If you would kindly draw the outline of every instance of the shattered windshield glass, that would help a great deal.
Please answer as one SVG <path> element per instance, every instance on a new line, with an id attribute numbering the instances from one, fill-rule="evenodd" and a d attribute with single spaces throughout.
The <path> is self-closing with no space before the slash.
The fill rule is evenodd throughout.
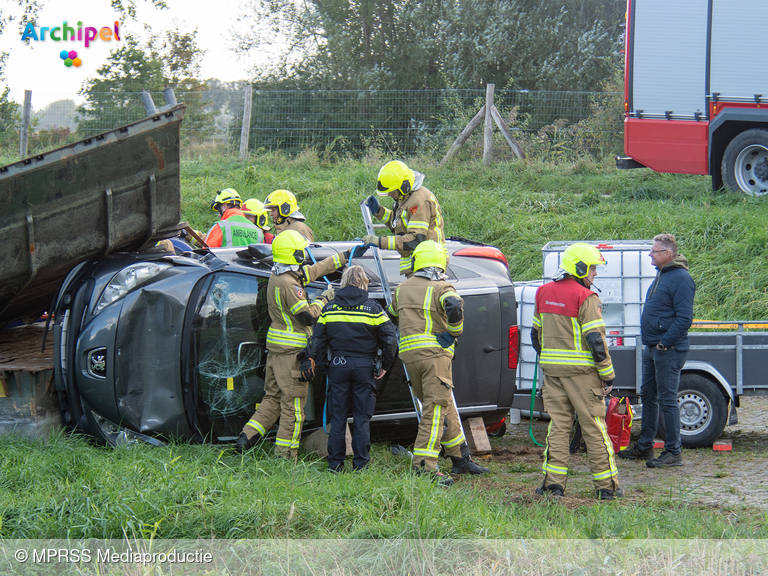
<path id="1" fill-rule="evenodd" d="M 193 323 L 192 356 L 196 368 L 197 416 L 202 428 L 211 430 L 214 440 L 229 440 L 236 436 L 263 397 L 266 356 L 266 336 L 269 324 L 266 290 L 268 279 L 264 277 L 227 273 L 220 273 L 215 276 L 204 292 Z"/>

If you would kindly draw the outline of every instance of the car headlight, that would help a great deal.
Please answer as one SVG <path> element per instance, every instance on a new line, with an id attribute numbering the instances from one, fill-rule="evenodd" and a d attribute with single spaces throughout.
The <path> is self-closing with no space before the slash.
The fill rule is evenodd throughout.
<path id="1" fill-rule="evenodd" d="M 114 276 L 104 290 L 94 309 L 93 315 L 100 313 L 106 306 L 117 301 L 125 296 L 129 292 L 135 288 L 145 283 L 151 279 L 172 266 L 173 264 L 153 262 L 143 262 L 126 267 Z"/>

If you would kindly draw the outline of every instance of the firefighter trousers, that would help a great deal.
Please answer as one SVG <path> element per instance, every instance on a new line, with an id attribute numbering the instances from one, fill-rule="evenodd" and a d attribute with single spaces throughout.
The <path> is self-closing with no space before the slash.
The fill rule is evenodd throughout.
<path id="1" fill-rule="evenodd" d="M 423 415 L 419 425 L 417 437 L 414 443 L 414 465 L 433 471 L 438 470 L 437 462 L 442 446 L 448 456 L 461 457 L 460 445 L 465 442 L 458 413 L 452 397 L 452 359 L 446 355 L 405 364 L 415 393 L 422 402 Z"/>
<path id="2" fill-rule="evenodd" d="M 557 377 L 545 375 L 543 393 L 544 408 L 551 418 L 547 436 L 543 467 L 544 479 L 544 487 L 557 484 L 565 488 L 570 455 L 569 450 L 569 437 L 574 421 L 574 413 L 577 414 L 587 448 L 588 460 L 594 485 L 598 489 L 615 490 L 619 485 L 614 453 L 605 422 L 606 409 L 601 380 L 596 371 L 571 377 L 563 376 Z"/>
<path id="3" fill-rule="evenodd" d="M 250 440 L 257 434 L 264 436 L 279 418 L 279 425 L 275 442 L 275 455 L 285 457 L 292 457 L 296 455 L 305 418 L 305 409 L 308 391 L 308 382 L 299 382 L 300 364 L 297 358 L 298 351 L 280 355 L 269 351 L 267 355 L 265 381 L 265 396 L 254 414 L 242 430 Z"/>

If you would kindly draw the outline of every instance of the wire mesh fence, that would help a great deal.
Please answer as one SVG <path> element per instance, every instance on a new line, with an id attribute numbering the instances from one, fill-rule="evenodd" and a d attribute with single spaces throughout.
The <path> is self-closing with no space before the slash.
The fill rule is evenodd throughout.
<path id="1" fill-rule="evenodd" d="M 295 91 L 253 90 L 249 131 L 249 150 L 254 151 L 279 151 L 289 154 L 297 154 L 308 148 L 357 156 L 374 147 L 403 156 L 422 154 L 442 155 L 484 103 L 485 89 L 404 91 L 390 90 L 314 90 Z M 621 141 L 620 93 L 508 90 L 496 90 L 494 104 L 514 134 L 530 145 L 542 137 L 551 141 L 567 133 L 575 134 L 578 127 L 583 137 Z M 60 100 L 35 113 L 30 126 L 29 153 L 35 153 L 94 135 L 143 118 L 146 114 L 138 93 L 89 94 L 85 102 L 77 104 L 71 99 Z M 203 146 L 219 149 L 237 149 L 240 145 L 244 105 L 244 90 L 177 93 L 177 101 L 187 105 L 182 131 L 182 146 L 188 148 Z M 19 106 L 0 107 L 0 146 L 6 154 L 17 150 L 21 111 Z M 610 121 L 593 121 L 598 110 L 616 109 Z M 162 93 L 151 93 L 158 106 L 164 103 Z"/>

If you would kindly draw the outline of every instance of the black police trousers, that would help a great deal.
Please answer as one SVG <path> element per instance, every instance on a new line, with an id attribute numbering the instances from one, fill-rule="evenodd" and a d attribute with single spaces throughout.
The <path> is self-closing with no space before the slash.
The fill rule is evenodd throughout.
<path id="1" fill-rule="evenodd" d="M 328 460 L 329 469 L 340 472 L 343 467 L 346 453 L 345 431 L 350 400 L 352 405 L 353 425 L 352 435 L 353 469 L 358 470 L 366 467 L 370 459 L 370 420 L 374 412 L 375 398 L 373 393 L 374 381 L 374 367 L 371 357 L 344 357 L 334 356 L 331 361 L 328 371 L 329 387 L 329 397 L 328 402 L 331 428 L 328 443 Z"/>

